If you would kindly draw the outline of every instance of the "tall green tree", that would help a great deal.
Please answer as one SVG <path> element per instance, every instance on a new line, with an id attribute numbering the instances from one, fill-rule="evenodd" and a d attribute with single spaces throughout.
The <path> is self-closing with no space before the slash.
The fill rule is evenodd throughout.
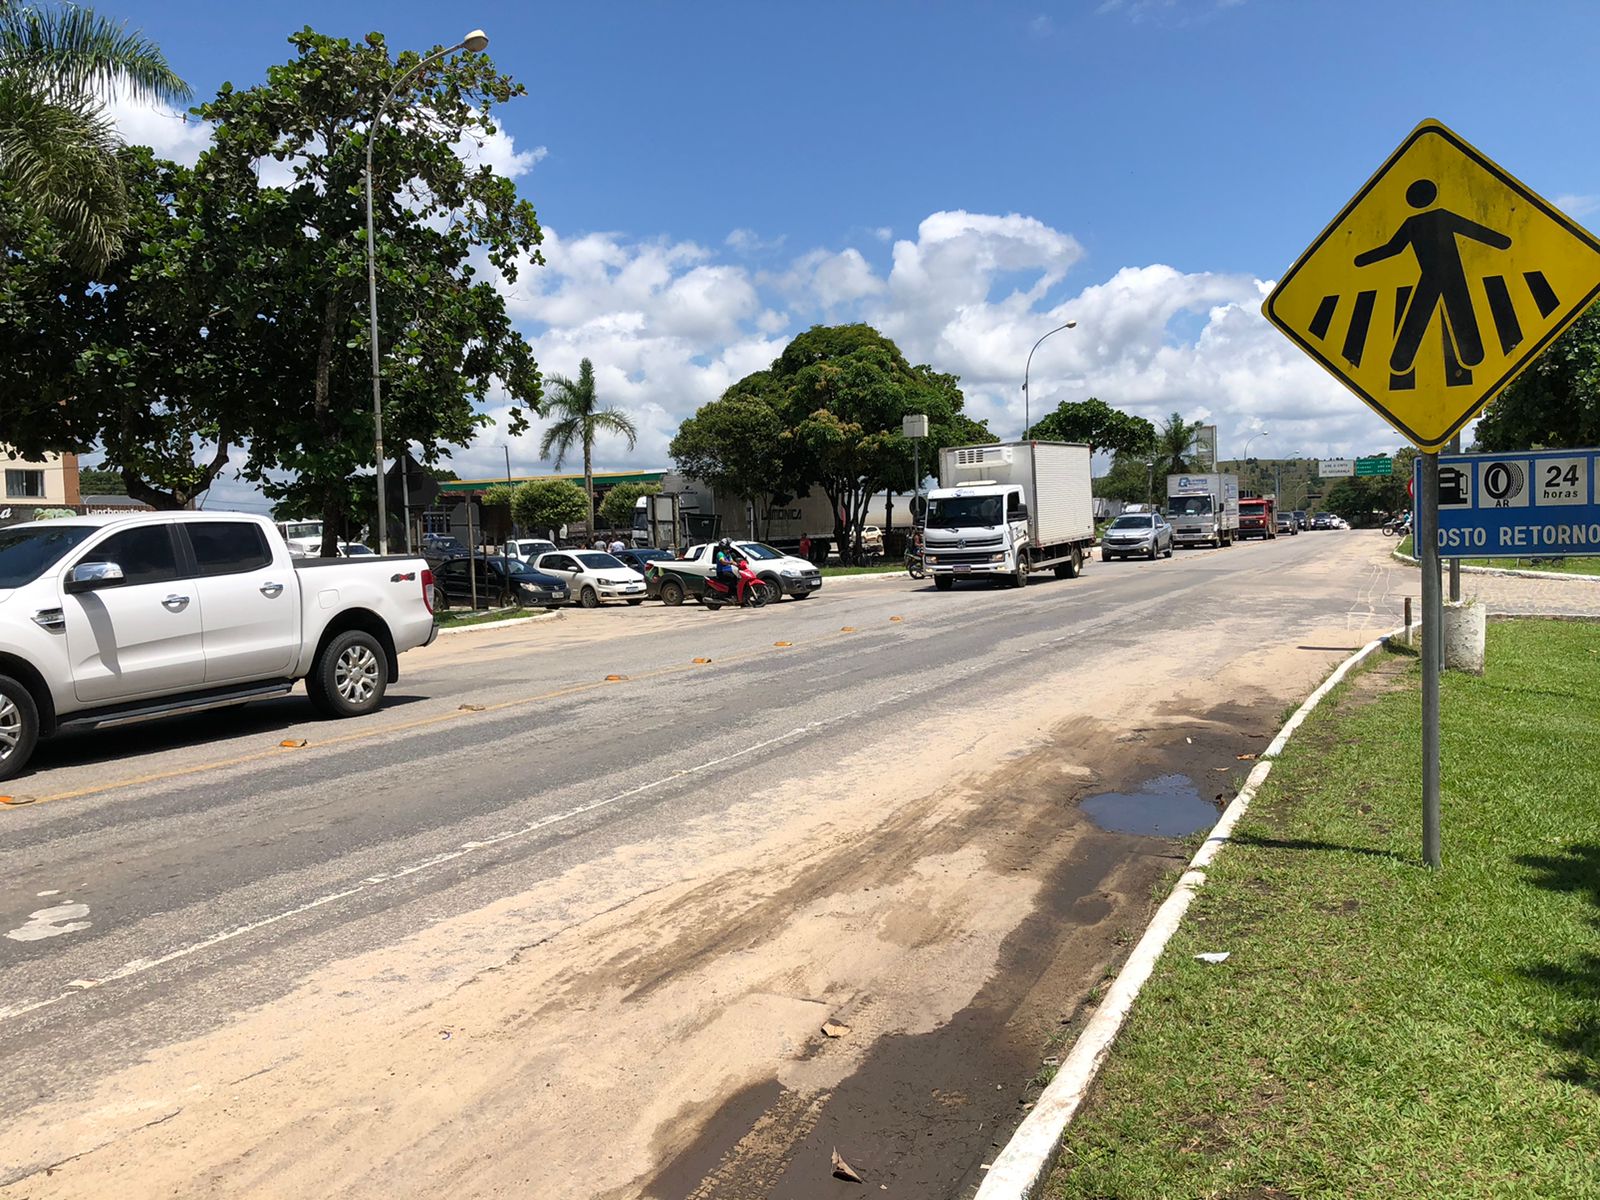
<path id="1" fill-rule="evenodd" d="M 131 150 L 123 154 L 136 229 L 100 278 L 74 272 L 59 241 L 0 192 L 0 222 L 21 228 L 23 254 L 0 261 L 0 354 L 18 350 L 25 358 L 0 401 L 0 424 L 55 449 L 102 448 L 135 497 L 178 506 L 208 486 L 234 450 L 245 453 L 242 471 L 285 511 L 323 518 L 329 544 L 356 514 L 355 496 L 372 488 L 373 432 L 366 285 L 364 168 L 374 109 L 420 62 L 413 51 L 392 62 L 380 35 L 357 45 L 306 29 L 289 38 L 296 55 L 253 89 L 222 88 L 199 112 L 214 128 L 213 143 L 192 171 Z M 492 112 L 524 90 L 481 54 L 467 53 L 428 66 L 398 88 L 373 146 L 385 439 L 430 466 L 487 422 L 478 407 L 497 382 L 511 401 L 507 433 L 518 433 L 539 401 L 539 376 L 529 346 L 511 326 L 500 292 L 478 274 L 481 257 L 514 279 L 520 264 L 540 263 L 537 216 L 509 179 L 457 156 L 455 144 L 493 131 Z M 291 177 L 283 186 L 261 184 L 260 162 L 284 162 Z"/>
<path id="2" fill-rule="evenodd" d="M 183 101 L 189 96 L 187 85 L 174 73 L 154 43 L 89 9 L 70 3 L 0 0 L 0 183 L 12 186 L 19 201 L 33 208 L 61 233 L 63 255 L 89 273 L 101 270 L 120 249 L 127 219 L 127 199 L 115 155 L 121 143 L 101 99 L 110 92 L 138 100 Z"/>
<path id="3" fill-rule="evenodd" d="M 1495 452 L 1528 449 L 1563 449 L 1600 445 L 1600 303 L 1581 316 L 1490 404 L 1476 431 L 1476 447 L 1483 452 Z"/>
<path id="4" fill-rule="evenodd" d="M 559 470 L 564 459 L 577 447 L 581 447 L 584 475 L 584 487 L 588 500 L 588 527 L 591 532 L 595 527 L 595 505 L 592 462 L 594 442 L 597 434 L 603 432 L 625 437 L 630 453 L 637 444 L 637 430 L 629 417 L 618 408 L 600 408 L 591 359 L 582 358 L 577 380 L 561 376 L 551 376 L 548 381 L 548 408 L 557 418 L 544 432 L 540 446 L 540 457 L 549 457 L 554 450 L 553 466 Z"/>
<path id="5" fill-rule="evenodd" d="M 1155 477 L 1163 479 L 1166 475 L 1183 473 L 1193 469 L 1190 452 L 1197 434 L 1204 422 L 1186 422 L 1178 412 L 1173 412 L 1157 431 L 1154 444 L 1152 448 Z"/>
<path id="6" fill-rule="evenodd" d="M 785 425 L 781 407 L 781 390 L 773 384 L 770 372 L 761 371 L 729 387 L 721 397 L 702 406 L 681 424 L 669 446 L 669 453 L 682 472 L 708 485 L 715 492 L 748 502 L 756 512 L 768 512 L 774 496 L 791 494 L 801 488 L 792 478 L 786 458 Z"/>
<path id="7" fill-rule="evenodd" d="M 835 535 L 842 554 L 853 559 L 861 556 L 861 532 L 868 503 L 876 491 L 905 487 L 910 481 L 911 446 L 901 433 L 903 416 L 925 412 L 930 418 L 930 453 L 942 445 L 992 441 L 987 428 L 962 413 L 963 398 L 957 377 L 909 363 L 894 342 L 870 326 L 860 323 L 832 327 L 816 326 L 794 338 L 771 366 L 765 386 L 774 389 L 787 428 L 782 436 L 794 478 L 823 487 L 835 516 Z"/>
<path id="8" fill-rule="evenodd" d="M 1061 403 L 1056 409 L 1034 424 L 1027 436 L 1031 438 L 1089 444 L 1092 450 L 1107 450 L 1130 456 L 1149 454 L 1156 440 L 1156 429 L 1148 420 L 1116 410 L 1094 396 L 1084 401 Z"/>

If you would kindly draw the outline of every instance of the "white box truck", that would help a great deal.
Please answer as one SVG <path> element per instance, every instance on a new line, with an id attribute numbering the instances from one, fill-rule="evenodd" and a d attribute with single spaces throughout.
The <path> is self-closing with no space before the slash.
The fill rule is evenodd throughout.
<path id="1" fill-rule="evenodd" d="M 923 563 L 939 590 L 950 590 L 958 579 L 979 578 L 1024 586 L 1030 574 L 1049 567 L 1060 578 L 1076 576 L 1090 557 L 1096 540 L 1091 483 L 1091 451 L 1088 445 L 1029 441 L 942 449 L 939 464 L 939 487 L 928 492 Z"/>
<path id="2" fill-rule="evenodd" d="M 1173 529 L 1173 541 L 1175 546 L 1193 546 L 1206 543 L 1219 547 L 1232 545 L 1239 535 L 1239 487 L 1237 475 L 1222 473 L 1186 473 L 1167 476 L 1168 517 Z"/>

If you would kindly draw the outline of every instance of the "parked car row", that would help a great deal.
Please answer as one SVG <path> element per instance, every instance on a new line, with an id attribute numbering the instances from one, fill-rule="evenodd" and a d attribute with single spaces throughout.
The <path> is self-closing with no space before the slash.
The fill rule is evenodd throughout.
<path id="1" fill-rule="evenodd" d="M 453 607 L 494 607 L 506 604 L 551 607 L 572 603 L 591 609 L 611 600 L 636 606 L 651 598 L 676 607 L 686 599 L 707 600 L 707 582 L 714 574 L 712 544 L 692 545 L 680 559 L 667 550 L 647 547 L 628 548 L 615 554 L 596 550 L 561 550 L 539 539 L 516 539 L 505 547 L 533 551 L 531 559 L 510 554 L 442 559 L 434 569 L 435 608 L 441 610 Z M 769 600 L 807 597 L 821 588 L 821 573 L 813 564 L 760 542 L 742 541 L 733 545 L 766 587 Z"/>

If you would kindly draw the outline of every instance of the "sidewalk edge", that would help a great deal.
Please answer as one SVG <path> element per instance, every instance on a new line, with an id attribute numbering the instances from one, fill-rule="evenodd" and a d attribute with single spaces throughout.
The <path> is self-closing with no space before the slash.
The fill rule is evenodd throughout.
<path id="1" fill-rule="evenodd" d="M 973 1200 L 1032 1200 L 1056 1164 L 1065 1131 L 1082 1104 L 1130 1010 L 1206 876 L 1205 871 L 1226 843 L 1294 731 L 1348 673 L 1402 630 L 1396 630 L 1370 642 L 1340 663 L 1285 723 L 1156 913 L 1050 1084 L 992 1164 Z"/>

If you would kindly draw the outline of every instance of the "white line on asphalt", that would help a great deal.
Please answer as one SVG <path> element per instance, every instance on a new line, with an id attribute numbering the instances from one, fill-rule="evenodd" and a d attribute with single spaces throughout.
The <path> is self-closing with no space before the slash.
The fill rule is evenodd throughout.
<path id="1" fill-rule="evenodd" d="M 32 912 L 27 923 L 6 933 L 5 938 L 17 941 L 34 941 L 55 937 L 89 928 L 93 922 L 80 919 L 88 916 L 90 910 L 87 904 L 68 902 Z"/>
<path id="2" fill-rule="evenodd" d="M 851 720 L 865 713 L 864 708 L 822 718 L 728 754 L 607 797 L 554 814 L 488 838 L 462 843 L 459 847 L 396 870 L 367 877 L 354 886 L 330 893 L 266 918 L 227 930 L 154 958 L 133 960 L 96 979 L 72 979 L 58 995 L 0 1008 L 0 1020 L 11 1019 L 53 1005 L 88 990 L 137 975 L 296 916 L 503 843 L 528 836 L 543 829 L 619 803 L 662 786 L 704 772 L 828 726 Z M 893 704 L 915 693 L 917 689 L 907 689 L 888 696 L 881 704 Z"/>

